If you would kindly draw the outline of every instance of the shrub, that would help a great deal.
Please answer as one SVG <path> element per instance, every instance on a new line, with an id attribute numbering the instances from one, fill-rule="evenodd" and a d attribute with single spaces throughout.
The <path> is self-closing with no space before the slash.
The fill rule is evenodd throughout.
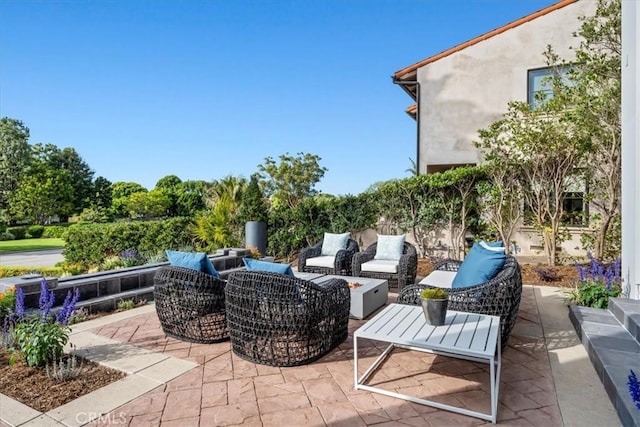
<path id="1" fill-rule="evenodd" d="M 4 241 L 15 240 L 15 236 L 10 232 L 6 231 L 4 232 L 0 232 L 0 241 Z"/>
<path id="2" fill-rule="evenodd" d="M 51 311 L 55 302 L 55 294 L 48 289 L 47 283 L 44 278 L 41 282 L 41 292 L 39 302 L 40 314 L 28 317 L 25 315 L 24 304 L 24 294 L 20 288 L 16 293 L 16 303 L 15 307 L 13 333 L 17 349 L 23 353 L 28 366 L 43 366 L 50 360 L 61 356 L 64 345 L 68 342 L 70 330 L 67 324 L 72 315 L 79 297 L 79 289 L 73 295 L 69 290 L 61 309 L 55 316 Z"/>
<path id="3" fill-rule="evenodd" d="M 15 238 L 15 240 L 20 240 L 25 239 L 26 235 L 27 229 L 28 228 L 20 226 L 18 227 L 11 227 L 7 229 L 8 232 L 12 234 Z"/>
<path id="4" fill-rule="evenodd" d="M 83 360 L 78 365 L 78 358 L 74 355 L 67 356 L 69 357 L 54 358 L 52 362 L 46 364 L 46 373 L 49 378 L 55 381 L 64 381 L 78 377 L 82 371 L 83 367 Z"/>
<path id="5" fill-rule="evenodd" d="M 117 310 L 122 311 L 129 310 L 135 308 L 136 304 L 134 300 L 132 299 L 128 299 L 130 300 L 122 300 L 118 301 L 117 306 Z"/>
<path id="6" fill-rule="evenodd" d="M 44 232 L 45 227 L 41 225 L 32 225 L 27 228 L 27 232 L 26 233 L 27 237 L 34 238 L 34 239 L 41 238 Z"/>
<path id="7" fill-rule="evenodd" d="M 45 226 L 44 231 L 41 237 L 50 238 L 59 238 L 65 240 L 69 227 L 65 225 L 54 225 L 52 226 Z"/>
<path id="8" fill-rule="evenodd" d="M 102 224 L 72 225 L 69 229 L 65 244 L 64 255 L 67 262 L 88 265 L 100 265 L 106 256 L 115 256 L 126 250 L 134 249 L 140 253 L 156 253 L 161 250 L 184 246 L 190 243 L 189 225 L 191 220 L 187 218 L 171 218 L 165 220 L 143 221 L 132 221 Z"/>
<path id="9" fill-rule="evenodd" d="M 575 262 L 579 277 L 576 288 L 568 293 L 568 297 L 569 301 L 578 305 L 602 309 L 607 308 L 609 298 L 620 296 L 621 290 L 620 262 L 618 257 L 613 263 L 606 266 L 601 264 L 589 253 L 590 263 L 586 266 L 582 266 Z"/>
<path id="10" fill-rule="evenodd" d="M 537 274 L 540 280 L 544 282 L 551 282 L 558 281 L 560 278 L 556 269 L 552 267 L 536 267 L 534 270 Z"/>
<path id="11" fill-rule="evenodd" d="M 0 325 L 4 323 L 5 318 L 6 318 L 12 313 L 15 306 L 16 295 L 15 294 L 15 287 L 10 287 L 6 292 L 0 292 Z"/>
<path id="12" fill-rule="evenodd" d="M 32 273 L 37 273 L 43 276 L 59 277 L 63 275 L 63 268 L 59 267 L 28 267 L 0 266 L 0 278 L 7 277 L 12 277 L 19 276 Z"/>

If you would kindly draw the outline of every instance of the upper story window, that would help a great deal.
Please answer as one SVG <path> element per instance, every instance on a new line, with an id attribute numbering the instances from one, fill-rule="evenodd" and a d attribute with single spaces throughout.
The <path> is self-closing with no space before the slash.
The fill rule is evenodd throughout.
<path id="1" fill-rule="evenodd" d="M 569 77 L 570 66 L 559 66 L 557 67 L 549 67 L 531 70 L 528 71 L 528 104 L 531 106 L 532 110 L 536 110 L 547 100 L 553 96 L 553 85 L 552 80 L 554 73 L 558 73 L 565 84 L 570 85 L 571 81 Z"/>

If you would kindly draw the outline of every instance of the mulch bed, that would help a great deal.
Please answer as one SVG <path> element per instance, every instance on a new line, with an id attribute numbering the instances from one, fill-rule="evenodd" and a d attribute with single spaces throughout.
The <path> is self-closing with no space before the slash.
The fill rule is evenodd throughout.
<path id="1" fill-rule="evenodd" d="M 46 412 L 122 378 L 126 376 L 123 372 L 107 368 L 85 359 L 78 358 L 78 363 L 83 362 L 82 372 L 78 377 L 64 381 L 57 381 L 50 379 L 47 375 L 45 368 L 30 367 L 20 358 L 11 366 L 10 361 L 10 353 L 0 347 L 0 392 L 40 412 Z"/>

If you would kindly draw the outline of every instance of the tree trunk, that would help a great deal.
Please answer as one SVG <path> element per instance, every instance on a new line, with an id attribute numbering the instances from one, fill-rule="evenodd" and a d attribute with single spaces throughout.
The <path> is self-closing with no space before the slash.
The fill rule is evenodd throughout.
<path id="1" fill-rule="evenodd" d="M 612 216 L 604 213 L 602 222 L 596 231 L 595 246 L 594 250 L 596 259 L 601 260 L 604 258 L 604 254 L 606 237 L 611 222 Z"/>

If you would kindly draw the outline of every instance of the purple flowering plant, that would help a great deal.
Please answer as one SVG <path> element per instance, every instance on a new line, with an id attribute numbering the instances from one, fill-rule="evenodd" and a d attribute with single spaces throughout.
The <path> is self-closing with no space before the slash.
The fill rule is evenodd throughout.
<path id="1" fill-rule="evenodd" d="M 628 376 L 628 380 L 627 384 L 629 392 L 634 403 L 637 409 L 640 410 L 640 384 L 636 375 L 634 371 L 630 369 L 630 375 Z"/>
<path id="2" fill-rule="evenodd" d="M 605 265 L 602 264 L 588 252 L 589 262 L 586 266 L 575 263 L 579 278 L 576 284 L 576 288 L 568 293 L 569 301 L 578 305 L 596 308 L 607 308 L 609 297 L 618 297 L 621 293 L 622 289 L 621 282 L 621 268 L 620 259 L 616 258 L 613 263 Z"/>
<path id="3" fill-rule="evenodd" d="M 52 359 L 60 357 L 63 349 L 69 338 L 70 329 L 67 324 L 73 313 L 79 298 L 79 289 L 74 292 L 68 291 L 62 307 L 56 314 L 52 310 L 55 304 L 55 294 L 49 288 L 45 278 L 41 282 L 41 291 L 39 301 L 39 307 L 40 313 L 35 315 L 26 315 L 24 304 L 24 294 L 20 288 L 16 293 L 16 302 L 14 316 L 9 327 L 5 325 L 5 329 L 11 329 L 17 349 L 24 354 L 28 366 L 42 366 Z"/>

